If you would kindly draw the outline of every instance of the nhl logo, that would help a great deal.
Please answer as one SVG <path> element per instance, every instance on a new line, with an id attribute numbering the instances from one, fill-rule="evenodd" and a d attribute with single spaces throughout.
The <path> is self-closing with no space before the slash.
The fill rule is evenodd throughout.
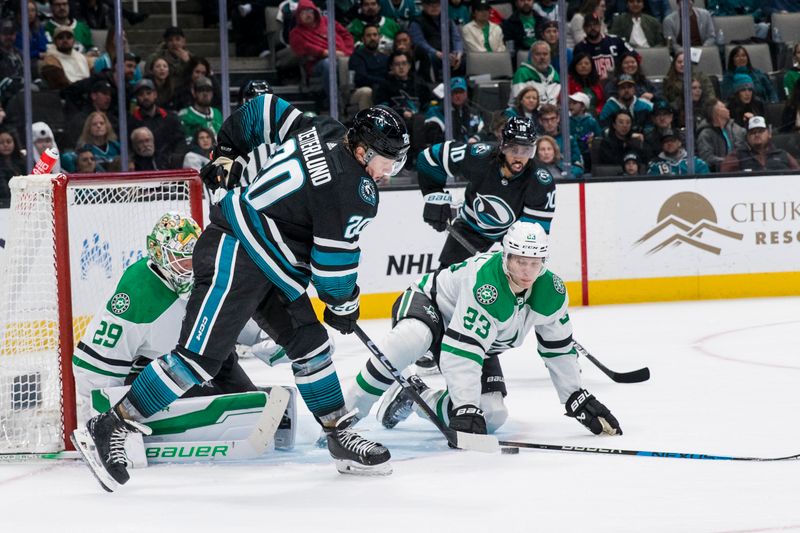
<path id="1" fill-rule="evenodd" d="M 558 276 L 554 274 L 553 276 L 553 280 L 554 288 L 559 294 L 565 294 L 566 291 L 565 286 L 561 278 Z"/>
<path id="2" fill-rule="evenodd" d="M 120 315 L 127 311 L 130 306 L 130 297 L 125 293 L 116 293 L 112 298 L 109 305 L 111 311 L 116 315 Z"/>
<path id="3" fill-rule="evenodd" d="M 495 302 L 498 295 L 498 291 L 493 285 L 485 284 L 476 290 L 476 298 L 478 302 L 484 305 L 489 305 Z"/>

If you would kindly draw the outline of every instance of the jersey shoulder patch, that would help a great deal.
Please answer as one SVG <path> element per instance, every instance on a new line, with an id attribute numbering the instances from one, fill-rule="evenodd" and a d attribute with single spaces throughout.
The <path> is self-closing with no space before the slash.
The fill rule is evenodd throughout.
<path id="1" fill-rule="evenodd" d="M 508 286 L 508 282 L 502 269 L 502 253 L 498 252 L 491 255 L 488 260 L 484 260 L 485 254 L 471 260 L 482 262 L 478 266 L 472 290 L 472 296 L 484 310 L 497 320 L 503 322 L 507 320 L 512 316 L 516 303 L 516 299 Z"/>
<path id="2" fill-rule="evenodd" d="M 360 198 L 366 203 L 373 207 L 377 205 L 378 199 L 377 187 L 374 181 L 370 178 L 366 176 L 361 176 L 358 191 Z"/>
<path id="3" fill-rule="evenodd" d="M 107 303 L 106 308 L 108 312 L 129 322 L 140 324 L 151 323 L 159 317 L 178 299 L 178 295 L 165 284 L 151 269 L 148 264 L 148 258 L 143 258 L 126 269 L 121 278 L 113 295 Z"/>
<path id="4" fill-rule="evenodd" d="M 562 279 L 557 275 L 548 270 L 535 281 L 533 286 L 533 290 L 526 303 L 539 315 L 548 316 L 552 315 L 561 309 L 568 297 L 565 285 Z"/>
<path id="5" fill-rule="evenodd" d="M 536 168 L 535 173 L 536 179 L 541 183 L 546 185 L 552 182 L 553 178 L 549 171 L 545 169 L 541 168 Z"/>
<path id="6" fill-rule="evenodd" d="M 492 151 L 492 146 L 488 144 L 484 143 L 475 143 L 470 146 L 470 154 L 475 157 L 480 158 L 484 158 L 488 156 Z"/>

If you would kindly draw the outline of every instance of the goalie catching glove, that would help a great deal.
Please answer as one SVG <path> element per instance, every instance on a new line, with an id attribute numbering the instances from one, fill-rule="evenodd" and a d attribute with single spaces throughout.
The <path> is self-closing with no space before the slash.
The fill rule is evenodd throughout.
<path id="1" fill-rule="evenodd" d="M 220 188 L 225 190 L 229 190 L 236 186 L 240 177 L 242 169 L 241 164 L 229 158 L 222 156 L 218 156 L 203 167 L 200 172 L 200 177 L 209 189 L 209 190 L 214 191 Z"/>
<path id="2" fill-rule="evenodd" d="M 622 431 L 617 419 L 613 416 L 607 407 L 601 403 L 590 393 L 585 389 L 579 389 L 570 395 L 566 402 L 566 416 L 575 418 L 595 435 L 603 433 L 610 435 L 621 435 Z"/>
<path id="3" fill-rule="evenodd" d="M 445 230 L 448 222 L 451 218 L 452 214 L 451 210 L 452 196 L 447 192 L 436 192 L 425 195 L 425 204 L 423 212 L 423 218 L 425 222 L 433 227 L 437 232 L 441 232 Z"/>
<path id="4" fill-rule="evenodd" d="M 360 290 L 357 285 L 349 301 L 335 305 L 331 304 L 327 304 L 323 314 L 324 322 L 341 333 L 344 334 L 350 334 L 354 332 L 354 328 L 359 317 L 359 300 Z"/>

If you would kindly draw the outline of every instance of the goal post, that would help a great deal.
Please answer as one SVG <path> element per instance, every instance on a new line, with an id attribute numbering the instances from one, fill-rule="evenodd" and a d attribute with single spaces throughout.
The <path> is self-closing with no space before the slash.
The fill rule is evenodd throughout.
<path id="1" fill-rule="evenodd" d="M 146 237 L 162 214 L 171 210 L 189 213 L 201 226 L 203 219 L 203 187 L 197 171 L 185 169 L 171 171 L 19 176 L 10 180 L 11 200 L 4 226 L 0 217 L 0 235 L 6 238 L 5 250 L 0 251 L 0 453 L 49 453 L 73 448 L 68 437 L 76 425 L 77 417 L 72 362 L 73 350 L 97 309 L 110 298 L 122 273 L 129 265 L 146 256 Z"/>

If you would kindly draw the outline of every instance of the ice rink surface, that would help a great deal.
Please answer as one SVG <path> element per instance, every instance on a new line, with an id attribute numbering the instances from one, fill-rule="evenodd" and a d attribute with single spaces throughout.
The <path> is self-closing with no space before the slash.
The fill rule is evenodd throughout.
<path id="1" fill-rule="evenodd" d="M 293 452 L 274 452 L 255 462 L 229 464 L 164 465 L 133 471 L 131 481 L 116 494 L 104 493 L 84 465 L 74 461 L 0 466 L 0 531 L 11 532 L 250 532 L 330 531 L 477 532 L 749 532 L 800 531 L 800 461 L 765 463 L 654 458 L 520 450 L 519 455 L 492 455 L 451 450 L 431 424 L 414 416 L 393 430 L 384 430 L 372 416 L 358 424 L 366 436 L 390 446 L 395 473 L 387 477 L 340 476 L 325 451 L 312 447 L 319 429 L 303 407 L 297 446 Z M 576 338 L 608 367 L 621 372 L 649 365 L 653 377 L 643 384 L 614 384 L 586 359 L 582 359 L 584 386 L 611 409 L 623 426 L 623 437 L 594 437 L 574 420 L 566 418 L 535 347 L 535 339 L 501 357 L 509 393 L 510 418 L 498 435 L 501 439 L 582 446 L 766 457 L 800 454 L 798 383 L 800 379 L 800 298 L 776 298 L 573 308 L 571 312 Z M 355 336 L 337 336 L 335 362 L 342 381 L 348 387 L 368 355 Z M 289 366 L 272 369 L 253 359 L 243 361 L 257 384 L 293 384 Z M 378 344 L 390 322 L 382 320 L 361 323 Z M 443 383 L 439 377 L 426 379 L 433 386 Z"/>

